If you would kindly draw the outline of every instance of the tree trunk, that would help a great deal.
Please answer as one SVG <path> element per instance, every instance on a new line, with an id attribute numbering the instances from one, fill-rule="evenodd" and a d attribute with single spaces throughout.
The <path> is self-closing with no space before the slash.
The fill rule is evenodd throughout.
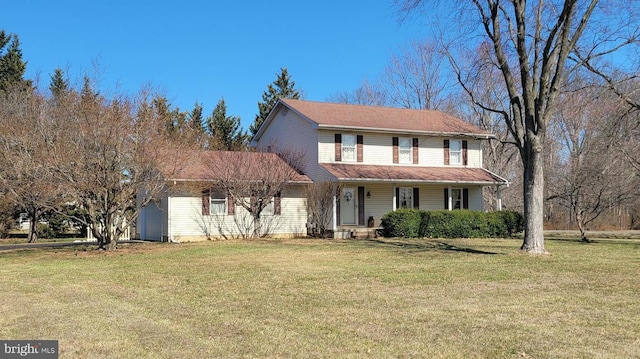
<path id="1" fill-rule="evenodd" d="M 29 213 L 30 221 L 28 237 L 28 241 L 29 243 L 33 243 L 37 242 L 38 236 L 37 232 L 38 218 L 38 211 L 36 210 L 30 210 Z"/>
<path id="2" fill-rule="evenodd" d="M 523 150 L 524 176 L 523 190 L 524 200 L 524 240 L 520 250 L 530 254 L 548 254 L 544 247 L 543 218 L 544 220 L 544 175 L 543 150 L 542 141 L 539 136 L 529 135 L 533 138 L 527 141 Z"/>
<path id="3" fill-rule="evenodd" d="M 253 239 L 259 239 L 261 236 L 261 223 L 260 216 L 258 215 L 254 215 L 253 218 Z"/>
<path id="4" fill-rule="evenodd" d="M 581 241 L 586 243 L 590 243 L 591 242 L 586 235 L 586 228 L 584 224 L 584 217 L 582 211 L 578 210 L 576 210 L 576 219 L 577 223 L 581 236 Z"/>

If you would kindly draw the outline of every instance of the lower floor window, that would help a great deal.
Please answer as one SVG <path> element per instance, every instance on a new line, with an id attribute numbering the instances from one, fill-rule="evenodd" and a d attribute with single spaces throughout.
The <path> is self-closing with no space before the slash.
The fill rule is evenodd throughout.
<path id="1" fill-rule="evenodd" d="M 411 209 L 413 206 L 413 188 L 407 187 L 400 187 L 399 190 L 399 208 L 404 208 Z"/>
<path id="2" fill-rule="evenodd" d="M 452 209 L 460 209 L 463 207 L 462 198 L 462 190 L 458 188 L 453 188 L 452 190 L 451 199 L 452 205 Z"/>
<path id="3" fill-rule="evenodd" d="M 227 207 L 226 196 L 223 191 L 215 191 L 215 190 L 211 192 L 210 203 L 210 212 L 213 216 L 213 214 L 226 214 Z"/>

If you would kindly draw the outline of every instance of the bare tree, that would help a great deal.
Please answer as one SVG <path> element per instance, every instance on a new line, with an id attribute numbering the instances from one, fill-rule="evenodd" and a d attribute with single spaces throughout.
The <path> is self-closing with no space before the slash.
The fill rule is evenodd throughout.
<path id="1" fill-rule="evenodd" d="M 466 27 L 463 19 L 453 22 L 459 28 L 448 31 L 455 36 L 465 35 L 454 42 L 462 49 L 470 47 L 475 52 L 477 42 L 471 39 L 481 39 L 489 44 L 491 57 L 480 58 L 469 67 L 463 68 L 453 43 L 443 37 L 442 42 L 448 52 L 450 61 L 457 70 L 459 82 L 473 98 L 476 105 L 498 114 L 507 125 L 517 147 L 523 164 L 523 183 L 525 234 L 521 250 L 533 254 L 545 254 L 543 229 L 544 209 L 544 171 L 545 139 L 550 121 L 557 107 L 557 99 L 567 75 L 574 69 L 585 64 L 581 61 L 571 62 L 571 53 L 609 54 L 613 52 L 600 51 L 605 44 L 613 51 L 617 46 L 609 46 L 616 38 L 623 42 L 631 41 L 638 28 L 637 18 L 625 13 L 618 13 L 613 2 L 566 0 L 562 1 L 490 0 L 473 0 L 465 3 L 459 3 L 464 11 L 473 11 L 479 21 L 469 21 L 465 23 L 480 27 Z M 467 84 L 466 79 L 489 67 L 499 68 L 503 87 L 509 98 L 507 106 L 495 108 L 485 104 L 475 96 L 474 89 Z M 608 29 L 619 21 L 614 16 L 632 19 L 624 37 L 606 39 L 611 33 Z M 406 0 L 397 2 L 401 13 L 407 15 L 430 1 Z M 429 13 L 436 17 L 440 15 L 432 6 Z M 442 20 L 449 20 L 445 15 Z"/>
<path id="2" fill-rule="evenodd" d="M 636 190 L 634 184 L 634 173 L 618 154 L 617 148 L 621 143 L 612 140 L 611 125 L 617 126 L 620 106 L 619 100 L 608 98 L 602 89 L 581 86 L 573 92 L 565 91 L 559 98 L 559 108 L 552 122 L 557 122 L 557 128 L 566 154 L 562 172 L 558 172 L 557 181 L 559 185 L 552 189 L 550 199 L 559 199 L 560 203 L 572 211 L 573 217 L 580 231 L 582 240 L 588 242 L 586 232 L 588 224 L 594 221 L 606 212 L 627 202 Z"/>
<path id="3" fill-rule="evenodd" d="M 114 250 L 122 233 L 135 221 L 141 208 L 155 198 L 164 188 L 164 178 L 160 170 L 164 169 L 164 174 L 171 174 L 171 169 L 177 169 L 182 159 L 174 154 L 185 153 L 176 149 L 182 139 L 174 133 L 166 134 L 164 119 L 153 111 L 144 92 L 139 97 L 115 96 L 109 99 L 96 93 L 86 85 L 80 93 L 72 92 L 57 101 L 56 110 L 53 114 L 55 130 L 59 139 L 49 150 L 54 162 L 51 168 L 51 178 L 81 210 L 80 214 L 74 215 L 74 220 L 87 226 L 97 240 L 100 249 Z M 136 206 L 136 194 L 142 194 L 141 206 Z"/>
<path id="4" fill-rule="evenodd" d="M 391 56 L 390 62 L 385 69 L 382 81 L 391 105 L 406 108 L 438 110 L 442 108 L 446 99 L 445 92 L 450 82 L 444 70 L 446 63 L 446 58 L 437 47 L 436 43 L 428 42 L 412 42 L 409 46 L 402 48 Z"/>
<path id="5" fill-rule="evenodd" d="M 316 227 L 314 227 L 320 237 L 323 238 L 328 234 L 328 231 L 331 227 L 331 223 L 333 219 L 333 203 L 336 193 L 339 193 L 340 187 L 339 182 L 327 181 L 322 182 L 316 182 L 308 186 L 306 192 L 307 209 L 309 214 L 309 222 Z"/>
<path id="6" fill-rule="evenodd" d="M 358 88 L 354 90 L 335 94 L 328 97 L 328 100 L 339 103 L 378 106 L 384 106 L 387 102 L 387 96 L 386 92 L 382 90 L 380 85 L 376 83 L 372 83 L 368 80 L 364 80 Z"/>
<path id="7" fill-rule="evenodd" d="M 202 154 L 208 177 L 214 179 L 215 185 L 223 189 L 231 198 L 234 204 L 244 209 L 252 218 L 251 236 L 256 239 L 268 233 L 268 228 L 264 226 L 262 218 L 266 208 L 271 207 L 275 215 L 280 211 L 280 202 L 281 196 L 287 186 L 293 183 L 308 183 L 310 180 L 293 169 L 300 167 L 301 158 L 293 154 L 279 155 L 274 153 L 241 151 L 210 151 Z M 248 228 L 243 221 L 238 229 L 245 232 Z"/>
<path id="8" fill-rule="evenodd" d="M 329 97 L 329 100 L 341 103 L 381 106 L 395 106 L 404 108 L 425 109 L 442 109 L 448 104 L 447 97 L 447 90 L 452 80 L 448 78 L 444 69 L 446 62 L 446 58 L 433 42 L 421 41 L 400 48 L 393 53 L 380 78 L 373 82 L 365 79 L 358 88 L 350 92 L 340 93 Z"/>
<path id="9" fill-rule="evenodd" d="M 0 187 L 4 189 L 3 195 L 22 210 L 27 213 L 30 221 L 28 236 L 28 241 L 32 243 L 37 241 L 38 237 L 37 227 L 42 213 L 46 210 L 61 205 L 63 198 L 60 192 L 48 175 L 51 164 L 49 153 L 51 145 L 56 141 L 49 117 L 50 105 L 44 96 L 34 91 L 18 88 L 2 94 L 0 101 Z"/>

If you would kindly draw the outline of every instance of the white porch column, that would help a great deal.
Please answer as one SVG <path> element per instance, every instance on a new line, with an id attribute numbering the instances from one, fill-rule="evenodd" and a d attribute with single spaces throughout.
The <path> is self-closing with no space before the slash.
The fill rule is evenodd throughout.
<path id="1" fill-rule="evenodd" d="M 496 207 L 497 210 L 500 211 L 502 210 L 502 189 L 500 185 L 496 186 L 497 190 Z"/>
<path id="2" fill-rule="evenodd" d="M 333 213 L 333 217 L 332 230 L 335 232 L 337 229 L 338 218 L 337 217 L 337 201 L 338 195 L 334 195 L 336 196 L 333 196 L 333 209 L 332 207 Z"/>
<path id="3" fill-rule="evenodd" d="M 392 189 L 392 210 L 395 211 L 396 211 L 397 208 L 396 207 L 397 200 L 396 195 L 396 190 L 397 186 L 393 186 Z"/>

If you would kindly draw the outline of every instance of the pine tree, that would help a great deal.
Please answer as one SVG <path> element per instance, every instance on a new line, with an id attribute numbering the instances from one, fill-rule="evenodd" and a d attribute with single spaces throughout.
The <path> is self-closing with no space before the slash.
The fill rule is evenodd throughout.
<path id="1" fill-rule="evenodd" d="M 203 113 L 203 109 L 202 105 L 196 102 L 191 112 L 189 112 L 187 116 L 188 120 L 188 124 L 191 130 L 194 131 L 195 139 L 197 145 L 202 148 L 207 148 L 209 141 L 209 136 L 206 130 L 204 123 Z"/>
<path id="2" fill-rule="evenodd" d="M 91 83 L 91 79 L 87 76 L 85 75 L 83 79 L 83 86 L 80 93 L 82 99 L 85 103 L 92 102 L 96 101 L 99 95 L 99 92 L 95 91 Z"/>
<path id="3" fill-rule="evenodd" d="M 20 43 L 17 35 L 13 34 L 7 34 L 4 30 L 0 30 L 0 92 L 5 92 L 13 86 L 23 86 L 27 88 L 31 86 L 31 81 L 25 80 L 24 76 L 26 69 L 26 63 L 22 59 L 22 53 L 20 49 Z"/>
<path id="4" fill-rule="evenodd" d="M 259 114 L 257 114 L 254 123 L 249 128 L 252 137 L 254 136 L 268 115 L 275 105 L 278 99 L 283 98 L 300 99 L 300 92 L 295 88 L 295 81 L 292 81 L 287 69 L 288 68 L 281 68 L 281 72 L 273 83 L 268 85 L 267 90 L 263 93 L 262 98 L 263 101 L 258 103 Z"/>
<path id="5" fill-rule="evenodd" d="M 59 98 L 63 96 L 69 92 L 70 88 L 68 79 L 65 78 L 63 70 L 60 68 L 55 68 L 53 75 L 50 76 L 50 82 L 49 89 L 54 97 L 55 98 Z"/>
<path id="6" fill-rule="evenodd" d="M 203 109 L 202 105 L 196 102 L 193 109 L 188 115 L 188 121 L 191 127 L 198 132 L 205 133 L 205 129 L 203 121 Z"/>
<path id="7" fill-rule="evenodd" d="M 224 99 L 221 98 L 211 114 L 207 119 L 207 129 L 212 137 L 211 145 L 217 149 L 224 150 L 239 150 L 246 147 L 248 137 L 246 133 L 241 130 L 241 119 L 237 116 L 227 116 L 226 112 L 227 108 Z"/>

